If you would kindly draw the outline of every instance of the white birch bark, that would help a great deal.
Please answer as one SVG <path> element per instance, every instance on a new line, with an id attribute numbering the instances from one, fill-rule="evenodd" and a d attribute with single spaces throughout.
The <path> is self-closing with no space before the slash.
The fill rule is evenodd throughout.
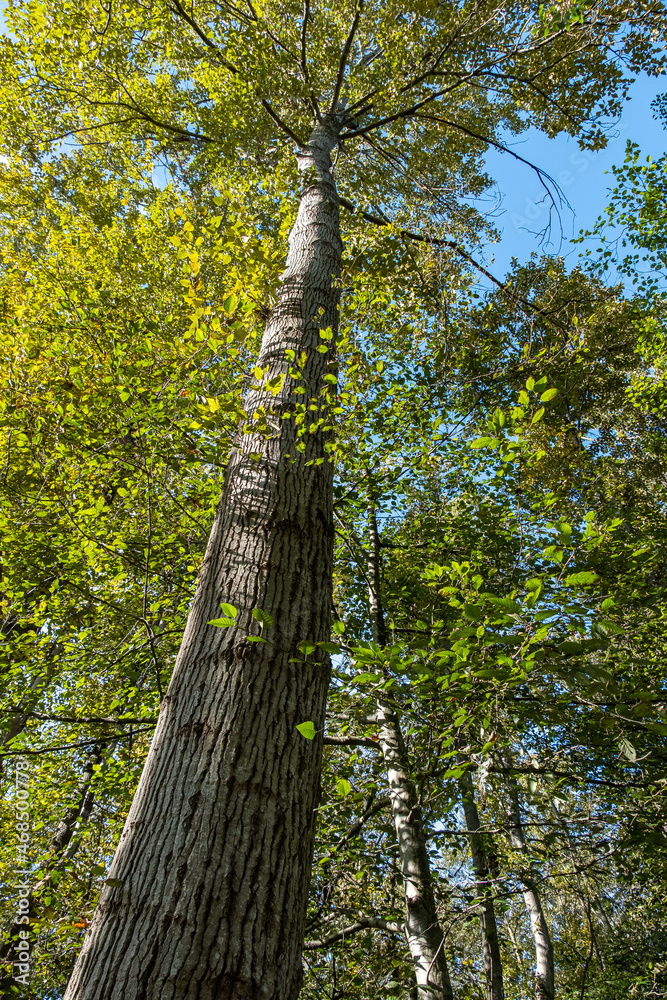
<path id="1" fill-rule="evenodd" d="M 404 885 L 406 913 L 405 932 L 414 965 L 418 1000 L 454 1000 L 445 954 L 443 934 L 438 919 L 432 885 L 430 865 L 417 793 L 411 777 L 398 717 L 389 702 L 382 700 L 378 702 L 378 736 L 386 767 L 392 813 L 398 844 L 400 863 Z"/>
<path id="2" fill-rule="evenodd" d="M 392 815 L 396 834 L 404 886 L 406 914 L 404 929 L 414 966 L 416 985 L 416 1000 L 454 1000 L 444 948 L 444 938 L 438 919 L 432 884 L 430 865 L 417 792 L 411 777 L 408 757 L 401 730 L 399 717 L 388 700 L 380 699 L 377 704 L 378 737 L 386 768 Z M 369 507 L 369 545 L 368 572 L 370 615 L 374 640 L 383 646 L 388 643 L 381 600 L 380 545 L 374 502 Z"/>
<path id="3" fill-rule="evenodd" d="M 325 120 L 312 134 L 307 150 L 297 156 L 303 186 L 278 302 L 267 323 L 258 361 L 270 378 L 288 371 L 287 349 L 306 354 L 304 395 L 295 397 L 289 377 L 277 396 L 251 389 L 245 404 L 250 417 L 265 406 L 274 435 L 237 433 L 195 598 L 147 762 L 110 872 L 113 883 L 104 890 L 65 996 L 71 1000 L 295 1000 L 301 984 L 301 951 L 319 790 L 322 740 L 306 741 L 294 727 L 309 719 L 322 731 L 330 667 L 325 657 L 307 666 L 292 662 L 298 641 L 329 639 L 332 580 L 332 466 L 327 459 L 320 465 L 307 463 L 325 456 L 326 433 L 305 434 L 306 451 L 300 454 L 293 411 L 296 400 L 320 402 L 324 378 L 333 356 L 316 352 L 321 328 L 337 329 L 341 256 L 338 199 L 329 157 L 337 139 L 337 122 Z M 206 623 L 220 616 L 221 600 L 238 607 L 240 626 L 253 630 L 252 608 L 262 608 L 276 623 L 264 633 L 271 644 L 248 643 L 241 628 L 220 629 Z"/>
<path id="4" fill-rule="evenodd" d="M 536 954 L 535 977 L 535 1000 L 555 1000 L 555 983 L 553 947 L 548 927 L 535 881 L 532 877 L 528 865 L 519 873 L 523 888 L 523 896 L 530 923 Z M 508 817 L 511 843 L 514 849 L 528 859 L 529 852 L 523 828 L 517 784 L 510 771 L 512 761 L 504 757 L 503 764 L 507 771 L 507 784 L 509 796 L 509 813 Z"/>
<path id="5" fill-rule="evenodd" d="M 490 868 L 480 828 L 479 812 L 474 797 L 473 784 L 470 772 L 466 771 L 459 781 L 462 793 L 462 800 L 477 890 L 480 898 L 479 916 L 481 925 L 486 989 L 486 1000 L 504 1000 L 503 972 L 494 905 L 490 880 Z"/>

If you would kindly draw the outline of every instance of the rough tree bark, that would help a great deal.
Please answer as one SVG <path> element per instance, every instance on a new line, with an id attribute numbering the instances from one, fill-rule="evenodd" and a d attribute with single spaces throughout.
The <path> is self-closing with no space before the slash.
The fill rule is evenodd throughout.
<path id="1" fill-rule="evenodd" d="M 147 762 L 109 875 L 115 882 L 104 891 L 65 996 L 71 1000 L 294 1000 L 302 981 L 301 952 L 319 790 L 322 740 L 306 741 L 294 727 L 307 719 L 322 730 L 330 668 L 325 656 L 307 666 L 292 662 L 299 640 L 328 640 L 332 599 L 332 467 L 325 450 L 327 435 L 321 431 L 301 437 L 293 413 L 296 399 L 321 405 L 325 374 L 332 368 L 333 355 L 317 352 L 322 328 L 337 330 L 341 257 L 338 198 L 329 160 L 340 127 L 333 117 L 315 128 L 307 146 L 297 156 L 302 182 L 298 215 L 293 229 L 279 300 L 266 325 L 258 363 L 271 379 L 289 370 L 288 350 L 307 355 L 302 382 L 307 394 L 295 397 L 289 376 L 276 396 L 257 388 L 249 392 L 245 407 L 255 428 L 238 429 L 195 598 Z M 263 632 L 269 643 L 249 643 L 244 631 L 257 630 L 250 611 L 261 607 L 276 624 Z M 206 623 L 220 616 L 221 600 L 238 608 L 238 627 L 217 628 Z"/>
<path id="2" fill-rule="evenodd" d="M 411 777 L 409 761 L 397 713 L 389 700 L 382 698 L 377 703 L 378 737 L 386 768 L 392 814 L 396 833 L 405 894 L 406 916 L 404 929 L 414 964 L 416 983 L 416 1000 L 454 1000 L 444 947 L 444 938 L 438 919 L 432 884 L 431 872 L 418 795 Z M 388 643 L 381 599 L 380 544 L 374 501 L 369 503 L 368 576 L 370 613 L 373 638 L 382 647 Z"/>
<path id="3" fill-rule="evenodd" d="M 535 1000 L 554 1000 L 555 992 L 554 958 L 552 942 L 536 884 L 528 865 L 518 873 L 523 886 L 523 896 L 530 923 L 536 953 L 535 980 Z M 508 757 L 503 759 L 503 765 L 506 770 L 506 780 L 509 798 L 509 812 L 508 817 L 511 843 L 513 848 L 527 858 L 529 854 L 523 828 L 517 783 L 511 772 L 512 761 Z"/>
<path id="4" fill-rule="evenodd" d="M 478 808 L 475 801 L 472 778 L 470 772 L 466 771 L 459 781 L 466 824 L 477 891 L 481 900 L 479 911 L 482 933 L 483 951 L 486 987 L 486 1000 L 504 1000 L 503 972 L 494 906 L 490 881 L 490 868 L 480 827 Z"/>

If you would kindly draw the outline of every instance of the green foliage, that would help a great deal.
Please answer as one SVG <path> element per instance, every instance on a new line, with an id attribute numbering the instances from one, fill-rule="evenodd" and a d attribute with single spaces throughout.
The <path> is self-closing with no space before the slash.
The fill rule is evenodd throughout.
<path id="1" fill-rule="evenodd" d="M 481 979 L 476 892 L 460 820 L 461 776 L 473 772 L 490 856 L 506 972 L 518 999 L 532 994 L 530 933 L 519 903 L 522 877 L 539 877 L 555 936 L 561 995 L 610 997 L 661 989 L 664 976 L 664 669 L 663 302 L 624 296 L 558 260 L 533 261 L 512 271 L 502 293 L 475 298 L 466 250 L 492 231 L 472 202 L 488 187 L 482 154 L 532 125 L 597 149 L 606 143 L 602 122 L 620 112 L 631 72 L 663 68 L 661 4 L 378 4 L 224 4 L 31 2 L 5 5 L 10 33 L 2 39 L 0 405 L 3 655 L 0 672 L 4 825 L 12 832 L 11 760 L 30 760 L 33 975 L 25 997 L 61 995 L 119 838 L 174 662 L 236 427 L 270 430 L 265 415 L 243 409 L 248 384 L 282 391 L 257 363 L 258 336 L 273 304 L 296 202 L 295 144 L 303 148 L 324 113 L 339 115 L 335 175 L 343 198 L 345 249 L 340 333 L 323 329 L 318 350 L 331 358 L 319 404 L 301 398 L 304 357 L 286 351 L 301 435 L 326 427 L 335 464 L 336 621 L 330 643 L 300 637 L 295 671 L 335 657 L 308 937 L 360 925 L 322 949 L 308 949 L 304 996 L 400 997 L 412 988 L 413 971 L 399 927 L 405 905 L 374 714 L 379 695 L 398 711 L 424 816 L 436 896 L 458 997 L 478 997 Z M 632 149 L 608 213 L 660 265 L 663 160 L 644 169 Z M 388 642 L 373 641 L 368 600 L 367 510 L 379 504 Z M 240 628 L 249 643 L 279 642 L 280 624 L 258 607 L 248 615 L 225 602 L 211 627 Z M 527 863 L 513 853 L 507 834 L 507 777 L 517 779 L 531 845 Z M 1 917 L 8 928 L 13 913 L 14 833 L 3 839 Z M 75 815 L 64 847 L 54 838 L 68 814 Z M 314 741 L 315 724 L 304 720 L 296 731 Z"/>

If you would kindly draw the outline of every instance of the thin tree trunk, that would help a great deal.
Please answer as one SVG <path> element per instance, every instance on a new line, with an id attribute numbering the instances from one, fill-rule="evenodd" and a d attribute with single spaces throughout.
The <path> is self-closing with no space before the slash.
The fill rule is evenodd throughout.
<path id="1" fill-rule="evenodd" d="M 482 931 L 483 951 L 487 1000 L 504 1000 L 503 972 L 492 891 L 490 883 L 490 869 L 480 829 L 479 813 L 474 797 L 473 783 L 470 772 L 466 771 L 459 782 L 462 793 L 462 801 L 469 840 L 477 891 L 481 900 L 479 914 Z"/>
<path id="2" fill-rule="evenodd" d="M 279 300 L 266 325 L 258 363 L 274 379 L 292 367 L 285 351 L 308 355 L 302 370 L 305 396 L 293 394 L 295 382 L 287 377 L 277 395 L 253 388 L 245 401 L 250 422 L 266 420 L 269 429 L 237 433 L 194 602 L 148 758 L 110 874 L 117 886 L 105 888 L 65 997 L 72 1000 L 294 1000 L 302 980 L 301 950 L 313 848 L 315 811 L 319 799 L 322 737 L 306 741 L 295 726 L 309 719 L 322 731 L 330 669 L 327 657 L 315 655 L 309 664 L 292 663 L 299 640 L 329 640 L 333 558 L 332 469 L 325 448 L 328 432 L 298 433 L 319 415 L 309 410 L 307 422 L 298 426 L 292 414 L 299 401 L 320 406 L 333 356 L 318 352 L 321 329 L 337 330 L 341 257 L 338 199 L 329 158 L 337 140 L 338 122 L 326 120 L 315 128 L 306 151 L 298 155 L 302 189 Z M 259 631 L 250 614 L 261 607 L 276 623 L 263 632 L 269 643 L 249 643 L 244 630 Z M 221 600 L 237 607 L 239 627 L 217 628 L 206 623 L 220 616 Z"/>
<path id="3" fill-rule="evenodd" d="M 536 884 L 527 865 L 519 874 L 523 887 L 523 895 L 526 908 L 530 921 L 536 955 L 535 978 L 535 1000 L 554 1000 L 555 992 L 554 958 L 552 942 Z M 504 758 L 503 764 L 507 770 L 506 778 L 509 796 L 509 825 L 512 848 L 528 858 L 529 853 L 523 829 L 517 783 L 510 770 L 512 763 L 509 758 Z"/>
<path id="4" fill-rule="evenodd" d="M 398 715 L 389 701 L 380 698 L 377 705 L 378 736 L 386 768 L 392 813 L 396 833 L 404 885 L 406 911 L 405 932 L 414 964 L 416 983 L 415 1000 L 454 1000 L 444 948 L 444 938 L 438 919 L 433 891 L 430 864 L 423 827 L 421 810 L 415 786 L 411 778 L 409 762 Z M 369 506 L 369 547 L 368 572 L 370 614 L 373 638 L 381 647 L 387 644 L 387 636 L 381 599 L 380 544 L 374 503 L 371 499 Z"/>

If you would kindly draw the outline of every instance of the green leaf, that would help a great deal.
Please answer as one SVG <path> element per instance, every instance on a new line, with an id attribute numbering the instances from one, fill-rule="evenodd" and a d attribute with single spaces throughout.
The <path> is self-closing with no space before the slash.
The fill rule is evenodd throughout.
<path id="1" fill-rule="evenodd" d="M 345 631 L 346 626 L 343 621 L 338 620 L 333 623 L 332 628 L 333 632 L 338 635 L 342 635 Z"/>
<path id="2" fill-rule="evenodd" d="M 585 648 L 582 643 L 570 640 L 566 640 L 560 643 L 559 643 L 557 648 L 566 656 L 584 653 Z"/>
<path id="3" fill-rule="evenodd" d="M 489 602 L 494 606 L 510 613 L 518 613 L 522 610 L 520 605 L 510 598 L 500 598 L 489 595 L 487 595 Z"/>
<path id="4" fill-rule="evenodd" d="M 535 380 L 533 377 L 529 377 L 526 382 L 526 389 L 528 389 L 528 391 L 532 391 L 534 389 L 535 385 Z"/>
<path id="5" fill-rule="evenodd" d="M 599 578 L 597 573 L 589 571 L 583 571 L 566 576 L 564 583 L 568 586 L 585 585 L 593 584 Z"/>
<path id="6" fill-rule="evenodd" d="M 320 642 L 316 645 L 324 651 L 331 654 L 336 655 L 341 653 L 341 648 L 337 644 L 330 642 Z"/>
<path id="7" fill-rule="evenodd" d="M 531 424 L 534 424 L 540 421 L 543 416 L 545 411 L 544 406 L 535 413 L 531 421 Z"/>
<path id="8" fill-rule="evenodd" d="M 237 610 L 232 604 L 222 602 L 221 605 L 221 609 L 225 617 L 230 618 L 235 618 L 237 615 Z"/>
<path id="9" fill-rule="evenodd" d="M 255 636 L 248 635 L 245 640 L 252 643 L 267 643 L 267 640 L 260 636 Z"/>
<path id="10" fill-rule="evenodd" d="M 304 640 L 297 644 L 297 648 L 306 656 L 315 651 L 316 649 L 316 644 L 309 641 Z"/>
<path id="11" fill-rule="evenodd" d="M 499 439 L 486 436 L 474 440 L 471 444 L 472 449 L 480 449 L 486 447 L 495 448 L 499 443 Z"/>
<path id="12" fill-rule="evenodd" d="M 229 296 L 224 299 L 222 304 L 225 312 L 230 315 L 234 312 L 237 306 L 239 301 L 238 297 L 235 293 L 231 293 Z"/>
<path id="13" fill-rule="evenodd" d="M 344 797 L 350 793 L 351 789 L 351 785 L 347 780 L 343 778 L 339 778 L 336 783 L 336 791 L 339 796 Z"/>
<path id="14" fill-rule="evenodd" d="M 539 401 L 546 402 L 554 398 L 558 394 L 558 390 L 555 388 L 551 388 L 541 394 Z"/>
<path id="15" fill-rule="evenodd" d="M 229 618 L 217 618 L 209 621 L 206 623 L 214 626 L 223 628 L 236 625 L 237 623 L 235 619 Z"/>
<path id="16" fill-rule="evenodd" d="M 261 609 L 257 608 L 251 612 L 253 618 L 258 622 L 262 628 L 267 627 L 271 627 L 273 624 L 273 618 Z"/>
<path id="17" fill-rule="evenodd" d="M 313 721 L 307 721 L 297 725 L 296 728 L 302 736 L 309 740 L 313 740 L 316 734 L 316 730 Z"/>
<path id="18" fill-rule="evenodd" d="M 620 737 L 618 741 L 619 749 L 625 758 L 632 763 L 635 763 L 637 759 L 637 754 L 634 747 L 626 737 Z"/>

